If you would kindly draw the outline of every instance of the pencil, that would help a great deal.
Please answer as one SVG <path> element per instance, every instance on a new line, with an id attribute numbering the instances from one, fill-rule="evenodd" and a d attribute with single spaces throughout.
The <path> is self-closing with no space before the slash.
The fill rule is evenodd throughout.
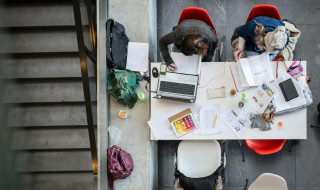
<path id="1" fill-rule="evenodd" d="M 214 128 L 216 123 L 217 117 L 217 113 L 216 115 L 213 127 Z"/>

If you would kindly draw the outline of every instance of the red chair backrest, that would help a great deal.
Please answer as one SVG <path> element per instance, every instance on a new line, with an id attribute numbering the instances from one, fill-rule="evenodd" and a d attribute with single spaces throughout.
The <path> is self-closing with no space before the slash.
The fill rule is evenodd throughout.
<path id="1" fill-rule="evenodd" d="M 262 4 L 263 5 L 258 5 L 252 8 L 252 9 L 247 19 L 246 23 L 253 19 L 253 18 L 261 16 L 264 16 L 276 19 L 281 20 L 281 18 L 277 8 L 276 7 L 272 5 Z"/>
<path id="2" fill-rule="evenodd" d="M 247 147 L 259 154 L 264 155 L 275 153 L 281 150 L 286 140 L 285 139 L 283 139 L 278 140 L 245 140 L 245 143 Z"/>
<path id="3" fill-rule="evenodd" d="M 193 7 L 188 7 L 183 10 L 180 16 L 178 23 L 178 25 L 183 21 L 189 19 L 201 20 L 202 21 L 206 23 L 211 26 L 214 29 L 216 37 L 217 35 L 216 30 L 211 20 L 209 15 L 206 10 L 202 9 L 203 8 Z"/>

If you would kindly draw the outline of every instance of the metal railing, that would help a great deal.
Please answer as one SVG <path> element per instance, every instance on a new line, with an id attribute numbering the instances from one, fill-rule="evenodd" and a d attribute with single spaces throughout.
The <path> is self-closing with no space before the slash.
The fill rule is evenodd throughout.
<path id="1" fill-rule="evenodd" d="M 93 64 L 95 85 L 97 81 L 96 79 L 97 75 L 96 42 L 95 28 L 93 16 L 92 11 L 92 5 L 91 0 L 82 0 L 80 4 L 80 0 L 72 0 L 77 38 L 80 62 L 83 87 L 84 96 L 85 100 L 86 112 L 88 127 L 90 145 L 92 160 L 93 173 L 96 175 L 98 170 L 97 149 L 97 145 L 95 133 L 93 109 L 91 98 L 90 83 L 90 79 L 88 69 L 88 65 L 87 56 Z M 90 50 L 86 45 L 85 42 L 84 29 L 89 28 L 89 33 L 91 46 Z M 86 8 L 85 13 L 86 11 L 87 18 L 82 18 L 81 12 L 84 5 Z M 82 23 L 82 19 L 87 19 L 88 25 L 86 23 Z"/>

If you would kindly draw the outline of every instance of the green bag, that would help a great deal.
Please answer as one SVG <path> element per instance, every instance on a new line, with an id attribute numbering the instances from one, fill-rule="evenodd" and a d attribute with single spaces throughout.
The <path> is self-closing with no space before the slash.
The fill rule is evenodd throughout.
<path id="1" fill-rule="evenodd" d="M 112 69 L 108 75 L 107 78 L 107 90 L 109 94 L 116 98 L 118 102 L 128 106 L 131 110 L 136 102 L 138 98 L 138 96 L 135 90 L 139 85 L 139 80 L 142 80 L 140 73 L 132 72 L 133 71 L 127 69 L 125 70 Z"/>

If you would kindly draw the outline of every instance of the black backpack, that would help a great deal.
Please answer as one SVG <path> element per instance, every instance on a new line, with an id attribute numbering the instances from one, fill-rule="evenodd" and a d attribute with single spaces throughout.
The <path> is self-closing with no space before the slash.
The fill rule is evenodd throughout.
<path id="1" fill-rule="evenodd" d="M 117 22 L 112 19 L 108 19 L 106 23 L 106 54 L 107 64 L 109 68 L 114 68 L 123 70 L 126 69 L 127 49 L 128 44 L 129 40 L 126 34 L 125 35 L 125 30 L 124 26 Z"/>

